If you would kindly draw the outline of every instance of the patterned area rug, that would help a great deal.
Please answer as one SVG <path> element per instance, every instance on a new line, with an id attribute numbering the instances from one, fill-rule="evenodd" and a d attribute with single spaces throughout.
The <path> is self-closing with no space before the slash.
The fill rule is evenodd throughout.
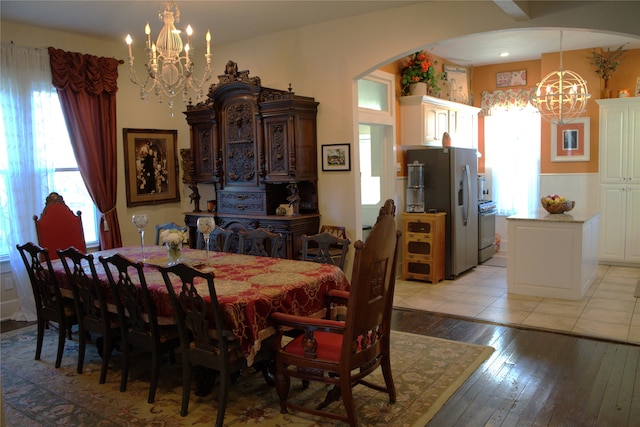
<path id="1" fill-rule="evenodd" d="M 2 388 L 7 427 L 28 426 L 196 426 L 214 425 L 216 415 L 216 386 L 213 393 L 205 397 L 197 397 L 192 391 L 188 417 L 179 417 L 181 398 L 181 380 L 180 355 L 175 366 L 167 362 L 162 366 L 155 404 L 147 404 L 150 364 L 141 356 L 131 370 L 127 392 L 120 393 L 120 352 L 114 351 L 106 384 L 99 385 L 100 360 L 94 345 L 88 345 L 83 375 L 76 374 L 78 340 L 67 341 L 62 366 L 58 369 L 54 368 L 57 331 L 47 330 L 41 361 L 35 361 L 36 332 L 33 326 L 1 335 L 1 356 Z M 392 364 L 398 402 L 389 405 L 388 395 L 357 385 L 354 392 L 360 425 L 424 426 L 464 382 L 493 352 L 492 348 L 393 331 L 392 336 Z M 316 418 L 302 413 L 281 414 L 275 389 L 267 385 L 261 374 L 250 367 L 231 387 L 230 400 L 225 417 L 225 426 L 263 425 L 285 427 L 341 425 L 329 419 Z M 319 403 L 327 392 L 319 384 L 304 391 L 295 378 L 292 382 L 292 396 L 302 400 L 315 399 Z M 383 382 L 379 370 L 373 374 L 376 380 Z"/>

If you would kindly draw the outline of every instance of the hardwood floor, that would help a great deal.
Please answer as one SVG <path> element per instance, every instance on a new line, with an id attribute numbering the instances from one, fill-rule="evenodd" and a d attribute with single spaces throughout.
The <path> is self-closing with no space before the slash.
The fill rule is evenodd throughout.
<path id="1" fill-rule="evenodd" d="M 609 341 L 583 338 L 564 334 L 524 329 L 462 319 L 420 311 L 395 309 L 393 313 L 392 329 L 402 331 L 495 347 L 495 352 L 460 388 L 429 423 L 428 427 L 517 426 L 640 426 L 640 346 Z M 25 326 L 26 322 L 2 322 L 2 332 Z"/>
<path id="2" fill-rule="evenodd" d="M 460 319 L 418 311 L 395 309 L 393 315 L 392 329 L 396 330 L 491 346 L 496 350 L 491 356 L 452 397 L 427 426 L 640 426 L 640 346 L 601 340 L 588 339 L 557 333 L 523 329 Z"/>

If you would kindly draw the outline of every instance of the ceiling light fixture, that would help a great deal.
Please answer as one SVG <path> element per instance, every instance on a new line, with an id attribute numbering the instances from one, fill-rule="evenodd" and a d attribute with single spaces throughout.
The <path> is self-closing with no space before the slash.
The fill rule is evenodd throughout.
<path id="1" fill-rule="evenodd" d="M 193 31 L 190 25 L 186 27 L 187 41 L 184 45 L 181 36 L 181 31 L 174 26 L 180 20 L 180 12 L 175 1 L 166 1 L 161 4 L 159 18 L 164 24 L 155 43 L 150 40 L 151 29 L 148 21 L 145 27 L 146 40 L 145 51 L 147 61 L 145 65 L 147 73 L 146 79 L 142 82 L 137 76 L 134 66 L 134 58 L 132 54 L 132 39 L 129 34 L 127 38 L 130 80 L 140 88 L 140 99 L 147 101 L 149 93 L 153 91 L 158 99 L 159 103 L 163 103 L 163 96 L 169 98 L 170 117 L 174 116 L 173 111 L 174 103 L 173 99 L 178 93 L 182 93 L 182 99 L 185 104 L 188 100 L 188 91 L 192 88 L 196 93 L 196 100 L 200 101 L 202 97 L 202 87 L 211 77 L 212 73 L 210 47 L 211 35 L 209 30 L 206 35 L 206 54 L 204 55 L 206 62 L 204 73 L 201 79 L 193 78 L 193 47 L 191 43 L 191 38 Z M 180 56 L 183 51 L 184 55 Z"/>
<path id="2" fill-rule="evenodd" d="M 510 55 L 509 52 L 508 52 L 504 51 L 506 52 L 502 52 L 498 55 L 501 57 L 508 57 Z"/>
<path id="3" fill-rule="evenodd" d="M 546 121 L 560 125 L 570 122 L 581 114 L 586 111 L 587 100 L 591 97 L 587 90 L 587 85 L 585 81 L 581 76 L 574 72 L 563 68 L 562 43 L 563 32 L 561 30 L 560 35 L 560 66 L 558 70 L 548 74 L 542 80 L 537 86 L 536 95 L 532 98 L 532 103 L 539 111 L 541 115 Z"/>

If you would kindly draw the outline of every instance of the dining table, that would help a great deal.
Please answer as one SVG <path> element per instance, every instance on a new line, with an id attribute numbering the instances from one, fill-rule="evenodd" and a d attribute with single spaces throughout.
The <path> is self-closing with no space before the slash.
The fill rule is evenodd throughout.
<path id="1" fill-rule="evenodd" d="M 205 272 L 212 272 L 214 276 L 214 285 L 226 326 L 238 340 L 245 354 L 248 366 L 252 365 L 264 341 L 275 334 L 275 329 L 270 320 L 270 314 L 280 312 L 304 316 L 322 317 L 325 312 L 325 295 L 332 289 L 349 290 L 350 283 L 342 270 L 337 266 L 306 261 L 274 258 L 183 248 L 179 261 Z M 167 249 L 163 246 L 150 246 L 144 245 L 144 259 L 141 246 L 130 246 L 92 252 L 99 281 L 108 288 L 108 279 L 99 257 L 108 257 L 117 253 L 134 261 L 142 261 L 145 278 L 158 318 L 158 324 L 175 324 L 172 307 L 168 291 L 158 267 L 168 265 Z M 52 266 L 64 297 L 73 297 L 61 260 L 53 260 Z M 204 280 L 201 284 L 195 283 L 200 295 L 208 297 L 208 288 Z M 179 278 L 174 277 L 173 286 L 178 294 L 182 285 Z M 115 304 L 109 303 L 109 310 L 115 312 Z M 107 291 L 107 298 L 111 300 L 111 293 Z"/>

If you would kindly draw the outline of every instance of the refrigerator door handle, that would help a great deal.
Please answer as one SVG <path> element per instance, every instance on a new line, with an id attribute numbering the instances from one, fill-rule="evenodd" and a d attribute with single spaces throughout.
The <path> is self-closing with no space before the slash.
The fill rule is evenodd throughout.
<path id="1" fill-rule="evenodd" d="M 469 216 L 470 204 L 471 203 L 470 198 L 471 178 L 470 176 L 469 165 L 467 164 L 463 166 L 463 195 L 464 200 L 463 213 L 463 225 L 467 226 Z M 466 180 L 466 187 L 464 184 Z"/>

